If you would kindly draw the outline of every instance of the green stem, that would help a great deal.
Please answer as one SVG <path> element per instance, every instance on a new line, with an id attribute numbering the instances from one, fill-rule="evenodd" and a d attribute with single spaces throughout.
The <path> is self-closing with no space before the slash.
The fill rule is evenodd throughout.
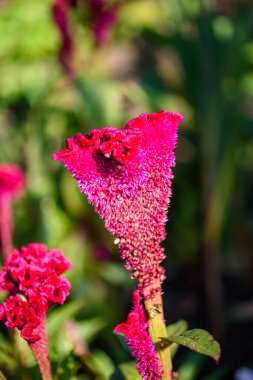
<path id="1" fill-rule="evenodd" d="M 160 280 L 156 279 L 152 286 L 144 288 L 144 302 L 148 317 L 149 333 L 151 338 L 157 349 L 160 362 L 162 366 L 163 371 L 163 375 L 162 380 L 173 380 L 173 376 L 171 356 L 169 347 L 162 348 L 161 337 L 167 337 L 167 333 L 164 319 L 163 306 L 161 291 L 161 287 Z M 150 292 L 151 288 L 155 288 L 159 290 L 155 295 L 155 297 L 148 299 Z"/>

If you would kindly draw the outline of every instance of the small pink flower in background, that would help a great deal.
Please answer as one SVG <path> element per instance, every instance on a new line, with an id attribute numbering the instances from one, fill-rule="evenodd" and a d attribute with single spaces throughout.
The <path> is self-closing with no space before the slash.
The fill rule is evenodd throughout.
<path id="1" fill-rule="evenodd" d="M 39 365 L 43 380 L 51 380 L 52 378 L 47 347 L 47 335 L 45 325 L 46 313 L 50 306 L 56 303 L 63 304 L 69 292 L 71 286 L 68 280 L 59 276 L 71 268 L 70 262 L 65 258 L 60 250 L 47 250 L 45 244 L 34 243 L 13 252 L 6 260 L 0 273 L 0 291 L 5 291 L 9 292 L 9 296 L 0 306 L 0 318 L 9 329 L 18 328 L 21 332 L 21 336 L 26 339 Z"/>
<path id="2" fill-rule="evenodd" d="M 164 258 L 164 249 L 159 245 L 165 238 L 165 226 L 169 201 L 171 193 L 171 180 L 173 176 L 171 168 L 175 165 L 174 149 L 176 144 L 177 134 L 177 127 L 182 119 L 181 115 L 164 111 L 152 114 L 144 114 L 128 122 L 125 129 L 121 130 L 111 127 L 91 131 L 85 136 L 80 133 L 66 140 L 67 149 L 56 152 L 52 158 L 62 161 L 78 183 L 80 189 L 94 206 L 101 218 L 105 220 L 105 226 L 115 237 L 115 244 L 119 244 L 121 255 L 126 262 L 126 268 L 132 271 L 132 277 L 139 280 L 139 289 L 152 285 L 155 279 L 164 280 L 164 270 L 159 264 Z M 157 289 L 151 289 L 148 297 L 153 297 Z"/>
<path id="3" fill-rule="evenodd" d="M 61 45 L 59 53 L 59 60 L 63 67 L 66 74 L 72 77 L 73 75 L 72 63 L 73 53 L 73 42 L 72 37 L 70 32 L 69 19 L 69 13 L 71 4 L 71 0 L 55 0 L 52 7 L 52 10 L 55 23 L 58 28 L 61 35 Z"/>
<path id="4" fill-rule="evenodd" d="M 46 250 L 46 246 L 43 244 L 32 243 L 27 246 L 13 252 L 6 260 L 0 273 L 0 290 L 10 292 L 9 296 L 0 306 L 0 319 L 3 320 L 8 328 L 13 328 L 17 327 L 21 332 L 21 336 L 31 344 L 41 339 L 40 335 L 36 335 L 36 330 L 45 319 L 48 308 L 55 303 L 63 304 L 69 293 L 71 285 L 67 279 L 59 276 L 71 268 L 70 262 L 65 258 L 60 250 Z"/>
<path id="5" fill-rule="evenodd" d="M 4 164 L 0 164 L 0 196 L 3 194 L 7 194 L 12 197 L 18 196 L 23 190 L 24 189 L 24 185 L 25 179 L 24 174 L 20 167 L 18 165 Z"/>
<path id="6" fill-rule="evenodd" d="M 119 324 L 114 330 L 115 333 L 119 333 L 124 335 L 136 360 L 137 365 L 137 369 L 143 380 L 154 380 L 162 378 L 162 370 L 155 348 L 154 344 L 151 339 L 148 333 L 148 327 L 145 316 L 143 308 L 141 304 L 141 299 L 138 289 L 133 294 L 133 302 L 134 306 L 132 311 L 128 314 L 127 322 Z"/>
<path id="7" fill-rule="evenodd" d="M 86 1 L 89 6 L 91 15 L 92 28 L 94 33 L 95 40 L 97 45 L 104 43 L 107 40 L 110 29 L 115 23 L 117 20 L 117 13 L 119 5 L 115 3 L 110 5 L 104 0 L 90 0 Z"/>
<path id="8" fill-rule="evenodd" d="M 12 199 L 20 195 L 24 189 L 25 181 L 25 177 L 23 172 L 19 166 L 12 164 L 0 164 L 0 237 L 2 252 L 4 257 L 8 256 L 12 249 Z"/>
<path id="9" fill-rule="evenodd" d="M 72 66 L 74 53 L 74 38 L 71 32 L 70 14 L 72 8 L 78 8 L 83 12 L 88 13 L 88 17 L 83 18 L 83 25 L 90 25 L 93 32 L 95 41 L 98 46 L 105 43 L 108 38 L 111 27 L 116 23 L 119 4 L 118 3 L 110 4 L 105 0 L 82 0 L 78 1 L 68 0 L 54 0 L 52 7 L 52 11 L 55 24 L 59 30 L 61 37 L 61 45 L 59 53 L 59 59 L 66 74 L 72 79 L 74 75 L 74 70 Z"/>

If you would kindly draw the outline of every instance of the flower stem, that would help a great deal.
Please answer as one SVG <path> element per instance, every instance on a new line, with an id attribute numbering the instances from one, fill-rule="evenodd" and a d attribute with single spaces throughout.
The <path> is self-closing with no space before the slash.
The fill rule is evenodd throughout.
<path id="1" fill-rule="evenodd" d="M 52 376 L 51 371 L 50 364 L 48 356 L 47 341 L 47 336 L 45 324 L 45 321 L 42 321 L 40 325 L 34 330 L 34 333 L 40 336 L 40 340 L 34 343 L 29 343 L 30 347 L 32 350 L 36 360 L 39 366 L 42 377 L 43 380 L 52 380 Z"/>
<path id="2" fill-rule="evenodd" d="M 170 351 L 169 347 L 162 347 L 160 337 L 166 337 L 167 333 L 164 319 L 163 306 L 162 296 L 161 291 L 161 285 L 159 279 L 156 279 L 152 285 L 152 286 L 144 288 L 143 292 L 144 296 L 144 302 L 148 317 L 149 333 L 152 340 L 156 346 L 158 353 L 159 359 L 162 366 L 163 371 L 163 375 L 162 380 L 173 380 L 172 363 L 171 358 Z M 158 290 L 153 298 L 148 298 L 151 288 L 155 288 Z"/>

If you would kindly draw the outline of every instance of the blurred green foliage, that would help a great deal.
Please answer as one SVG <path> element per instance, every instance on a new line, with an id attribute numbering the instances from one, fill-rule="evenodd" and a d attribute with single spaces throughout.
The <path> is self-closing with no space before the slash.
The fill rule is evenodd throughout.
<path id="1" fill-rule="evenodd" d="M 183 113 L 185 118 L 179 132 L 177 159 L 168 226 L 168 238 L 164 244 L 167 255 L 167 279 L 164 284 L 165 296 L 165 314 L 168 322 L 175 322 L 178 317 L 187 319 L 191 327 L 208 327 L 223 340 L 223 355 L 219 369 L 198 356 L 186 357 L 180 351 L 175 366 L 181 370 L 179 379 L 232 379 L 233 369 L 242 366 L 253 366 L 253 349 L 249 332 L 252 327 L 252 257 L 253 215 L 252 211 L 253 135 L 253 25 L 253 8 L 251 0 L 140 0 L 122 1 L 117 23 L 111 32 L 110 39 L 103 45 L 97 48 L 89 26 L 72 21 L 72 32 L 75 45 L 75 69 L 78 75 L 73 83 L 65 77 L 57 59 L 60 37 L 52 18 L 50 0 L 11 0 L 0 2 L 0 161 L 20 163 L 26 174 L 26 191 L 22 198 L 15 202 L 15 245 L 19 247 L 33 241 L 45 242 L 50 248 L 60 247 L 73 264 L 73 269 L 67 275 L 72 283 L 72 291 L 68 302 L 63 307 L 51 309 L 48 316 L 48 329 L 50 338 L 50 353 L 55 379 L 108 379 L 117 366 L 132 359 L 125 343 L 112 334 L 113 326 L 125 319 L 130 307 L 130 295 L 135 285 L 121 262 L 113 241 L 87 201 L 79 192 L 75 183 L 61 165 L 51 160 L 52 153 L 64 146 L 64 140 L 78 131 L 85 133 L 90 129 L 111 125 L 122 126 L 131 118 L 143 112 L 156 112 L 162 109 Z M 0 369 L 8 379 L 40 379 L 39 372 L 25 342 L 17 340 L 14 352 L 7 331 L 2 325 L 0 339 Z M 122 365 L 111 378 L 124 375 L 127 364 Z M 129 371 L 129 379 L 137 379 L 134 369 L 132 377 Z M 108 252 L 106 257 L 100 255 L 101 250 Z"/>

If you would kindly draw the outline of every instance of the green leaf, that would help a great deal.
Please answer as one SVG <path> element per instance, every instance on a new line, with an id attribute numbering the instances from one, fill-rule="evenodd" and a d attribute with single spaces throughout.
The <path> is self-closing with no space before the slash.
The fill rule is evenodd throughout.
<path id="1" fill-rule="evenodd" d="M 58 332 L 59 332 L 59 328 L 69 319 L 73 317 L 74 315 L 78 313 L 83 306 L 83 303 L 79 300 L 75 301 L 73 301 L 69 303 L 63 307 L 57 309 L 51 312 L 47 319 L 47 330 L 49 337 L 51 337 Z"/>
<path id="2" fill-rule="evenodd" d="M 88 355 L 83 357 L 82 360 L 89 369 L 96 375 L 99 380 L 108 380 L 115 367 L 110 357 L 105 353 L 101 350 L 94 350 L 94 352 L 93 352 Z"/>
<path id="3" fill-rule="evenodd" d="M 119 366 L 120 369 L 123 374 L 125 379 L 128 380 L 140 380 L 141 378 L 141 377 L 138 372 L 136 368 L 136 363 L 134 362 L 130 362 L 132 363 L 124 363 Z"/>
<path id="4" fill-rule="evenodd" d="M 16 368 L 17 363 L 16 362 L 12 355 L 6 353 L 2 351 L 0 351 L 0 363 L 1 367 L 6 367 L 12 369 Z"/>
<path id="5" fill-rule="evenodd" d="M 110 380 L 141 380 L 141 377 L 138 372 L 136 368 L 136 363 L 134 362 L 128 362 L 120 365 L 112 375 L 110 378 Z"/>
<path id="6" fill-rule="evenodd" d="M 184 320 L 180 320 L 175 323 L 168 325 L 166 328 L 168 336 L 173 336 L 181 334 L 186 331 L 188 327 L 188 323 Z M 176 343 L 172 343 L 170 346 L 170 348 L 171 356 L 174 357 L 179 347 L 180 346 Z"/>
<path id="7" fill-rule="evenodd" d="M 166 327 L 167 332 L 169 336 L 171 335 L 176 336 L 174 335 L 178 335 L 186 331 L 188 327 L 188 323 L 184 320 L 178 320 L 178 321 L 174 323 L 167 326 Z"/>
<path id="8" fill-rule="evenodd" d="M 194 352 L 187 352 L 182 360 L 183 361 L 178 370 L 179 375 L 178 379 L 181 380 L 196 380 L 197 377 L 198 379 L 198 374 L 200 373 L 203 366 L 205 362 L 206 358 Z"/>
<path id="9" fill-rule="evenodd" d="M 86 342 L 91 342 L 98 333 L 105 327 L 106 323 L 103 319 L 99 317 L 95 317 L 95 318 L 90 319 L 80 322 L 78 322 L 78 326 L 79 328 L 80 334 L 85 341 Z"/>
<path id="10" fill-rule="evenodd" d="M 172 335 L 167 338 L 162 338 L 162 341 L 167 345 L 171 345 L 172 343 L 176 343 L 191 349 L 197 352 L 210 357 L 214 359 L 215 361 L 219 361 L 221 351 L 219 343 L 213 338 L 213 336 L 206 331 L 201 329 L 192 329 L 194 330 L 189 330 L 179 335 Z"/>
<path id="11" fill-rule="evenodd" d="M 68 380 L 73 379 L 77 369 L 74 360 L 73 356 L 70 354 L 60 363 L 58 365 L 56 371 L 55 378 L 58 380 Z"/>

